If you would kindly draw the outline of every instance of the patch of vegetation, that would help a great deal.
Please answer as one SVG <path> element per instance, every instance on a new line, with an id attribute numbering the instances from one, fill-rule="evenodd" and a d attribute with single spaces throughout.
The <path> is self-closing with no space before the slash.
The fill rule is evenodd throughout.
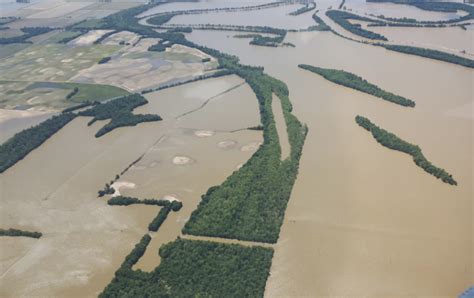
<path id="1" fill-rule="evenodd" d="M 170 33 L 192 33 L 193 30 L 192 27 L 175 27 L 177 28 L 172 28 L 167 31 Z"/>
<path id="2" fill-rule="evenodd" d="M 262 297 L 265 289 L 265 284 L 269 274 L 273 250 L 269 248 L 257 247 L 246 247 L 234 244 L 224 244 L 205 241 L 178 239 L 161 247 L 159 251 L 161 262 L 157 268 L 149 273 L 139 270 L 135 271 L 131 269 L 144 253 L 151 239 L 150 235 L 145 235 L 140 242 L 130 254 L 116 273 L 112 281 L 99 296 L 100 298 L 115 297 Z"/>
<path id="3" fill-rule="evenodd" d="M 93 44 L 101 44 L 102 42 L 103 41 L 109 37 L 119 32 L 120 31 L 114 30 L 109 32 L 108 32 L 104 34 L 97 39 L 95 40 Z"/>
<path id="4" fill-rule="evenodd" d="M 98 193 L 98 197 L 102 197 L 106 195 L 110 195 L 115 193 L 115 189 L 111 186 L 113 184 L 113 180 L 111 183 L 106 183 L 103 190 L 99 190 Z"/>
<path id="5" fill-rule="evenodd" d="M 349 13 L 344 11 L 334 10 L 330 10 L 326 12 L 326 15 L 343 28 L 348 31 L 356 35 L 369 39 L 374 40 L 378 40 L 387 41 L 388 39 L 382 35 L 361 28 L 360 24 L 353 24 L 348 21 L 350 20 L 354 20 L 372 22 L 373 20 L 368 18 Z"/>
<path id="6" fill-rule="evenodd" d="M 310 11 L 316 8 L 316 3 L 314 2 L 310 2 L 308 3 L 307 3 L 302 7 L 298 9 L 295 11 L 289 13 L 289 15 L 294 16 L 296 16 Z"/>
<path id="7" fill-rule="evenodd" d="M 110 61 L 111 59 L 111 57 L 107 56 L 108 57 L 104 57 L 98 61 L 98 64 L 104 64 Z"/>
<path id="8" fill-rule="evenodd" d="M 361 116 L 356 116 L 355 120 L 357 124 L 372 133 L 373 137 L 382 145 L 390 149 L 406 153 L 412 156 L 415 163 L 417 165 L 430 174 L 450 185 L 457 185 L 457 182 L 453 179 L 452 175 L 448 173 L 443 169 L 435 166 L 425 158 L 419 146 L 404 141 L 394 134 L 387 131 L 379 127 L 366 118 Z"/>
<path id="9" fill-rule="evenodd" d="M 379 44 L 388 50 L 396 51 L 399 52 L 423 57 L 438 60 L 463 66 L 471 68 L 474 68 L 474 60 L 458 56 L 448 53 L 430 49 L 409 46 L 397 45 Z"/>
<path id="10" fill-rule="evenodd" d="M 338 8 L 338 9 L 342 9 L 344 7 L 345 1 L 346 0 L 342 0 Z"/>
<path id="11" fill-rule="evenodd" d="M 392 93 L 386 91 L 358 76 L 354 74 L 342 70 L 328 69 L 322 68 L 304 64 L 300 64 L 298 67 L 312 72 L 318 74 L 322 76 L 326 79 L 337 84 L 352 88 L 357 90 L 383 99 L 403 106 L 411 107 L 415 107 L 415 102 L 411 100 L 401 96 L 396 95 Z"/>
<path id="12" fill-rule="evenodd" d="M 48 39 L 48 42 L 53 43 L 61 43 L 65 44 L 75 39 L 81 35 L 87 32 L 86 30 L 73 30 L 69 31 L 67 30 L 54 35 L 54 36 Z"/>
<path id="13" fill-rule="evenodd" d="M 131 197 L 122 196 L 118 196 L 109 199 L 107 203 L 112 206 L 127 206 L 136 204 L 151 205 L 159 206 L 163 207 L 167 207 L 174 211 L 179 211 L 183 204 L 179 201 L 172 201 L 160 199 L 145 199 L 141 200 L 137 198 Z"/>
<path id="14" fill-rule="evenodd" d="M 145 98 L 138 94 L 133 94 L 127 96 L 121 97 L 108 102 L 99 104 L 90 109 L 83 111 L 78 114 L 81 116 L 88 116 L 95 117 L 87 124 L 90 125 L 99 120 L 103 120 L 110 119 L 110 121 L 97 132 L 95 136 L 99 137 L 119 127 L 130 126 L 134 126 L 143 122 L 159 121 L 163 119 L 159 115 L 145 114 L 136 115 L 131 112 L 137 107 L 149 103 Z"/>
<path id="15" fill-rule="evenodd" d="M 33 232 L 16 229 L 11 228 L 7 230 L 5 229 L 0 229 L 0 236 L 23 237 L 38 238 L 42 237 L 42 233 L 38 232 Z"/>
<path id="16" fill-rule="evenodd" d="M 37 125 L 22 131 L 16 134 L 0 146 L 0 173 L 2 173 L 19 161 L 21 160 L 32 151 L 38 147 L 59 130 L 76 117 L 76 115 L 71 113 L 63 113 L 44 121 Z"/>
<path id="17" fill-rule="evenodd" d="M 33 43 L 27 39 L 29 39 L 35 36 L 43 34 L 49 32 L 54 29 L 47 27 L 26 27 L 21 29 L 21 31 L 25 34 L 18 36 L 8 37 L 4 38 L 0 38 L 0 44 L 22 43 Z"/>

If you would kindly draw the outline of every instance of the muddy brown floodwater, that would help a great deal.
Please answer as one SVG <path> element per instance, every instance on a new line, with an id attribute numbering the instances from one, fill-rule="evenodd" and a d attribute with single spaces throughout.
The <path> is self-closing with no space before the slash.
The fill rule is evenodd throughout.
<path id="1" fill-rule="evenodd" d="M 211 186 L 219 184 L 251 156 L 255 150 L 242 151 L 239 147 L 262 142 L 261 131 L 216 132 L 219 127 L 244 128 L 260 124 L 257 99 L 244 82 L 235 75 L 188 84 L 178 87 L 147 94 L 150 103 L 137 109 L 135 113 L 160 114 L 165 120 L 141 124 L 135 127 L 119 128 L 97 139 L 93 136 L 105 122 L 101 121 L 89 127 L 86 118 L 75 119 L 25 158 L 0 176 L 1 201 L 0 214 L 0 226 L 43 232 L 41 239 L 24 239 L 20 237 L 1 237 L 2 254 L 0 260 L 0 297 L 38 296 L 49 297 L 95 297 L 109 283 L 127 254 L 147 231 L 147 227 L 160 209 L 142 205 L 122 207 L 108 206 L 105 198 L 97 198 L 97 191 L 145 152 L 142 159 L 119 179 L 120 193 L 141 198 L 179 199 L 185 206 L 178 212 L 172 212 L 158 232 L 152 234 L 153 240 L 137 267 L 149 271 L 159 265 L 158 250 L 161 244 L 174 240 L 180 233 L 183 225 L 200 200 L 200 196 Z M 188 128 L 180 128 L 180 123 L 193 115 L 192 113 L 177 120 L 176 116 L 199 107 L 209 98 L 215 98 L 211 112 L 186 123 Z M 222 148 L 219 143 L 230 140 L 236 144 L 230 148 Z M 239 112 L 227 111 L 240 98 Z M 173 163 L 175 156 L 185 161 L 189 158 L 193 162 Z M 205 106 L 199 113 L 207 111 Z"/>
<path id="2" fill-rule="evenodd" d="M 266 296 L 358 296 L 371 297 L 404 296 L 456 296 L 474 283 L 473 266 L 473 117 L 473 70 L 438 61 L 387 51 L 381 48 L 353 42 L 340 38 L 329 32 L 290 33 L 285 40 L 295 44 L 297 48 L 271 48 L 250 46 L 247 42 L 231 37 L 233 33 L 201 31 L 196 30 L 189 37 L 192 41 L 239 56 L 244 64 L 264 66 L 267 73 L 287 83 L 296 116 L 310 127 L 300 164 L 300 171 L 289 203 L 266 289 Z M 381 126 L 408 141 L 419 145 L 429 160 L 452 173 L 460 184 L 456 187 L 443 183 L 416 166 L 410 156 L 387 149 L 378 144 L 369 133 L 357 126 L 353 118 L 360 113 Z M 417 105 L 414 109 L 402 107 L 332 83 L 317 75 L 297 68 L 300 63 L 345 70 L 355 73 L 389 91 L 415 100 Z"/>

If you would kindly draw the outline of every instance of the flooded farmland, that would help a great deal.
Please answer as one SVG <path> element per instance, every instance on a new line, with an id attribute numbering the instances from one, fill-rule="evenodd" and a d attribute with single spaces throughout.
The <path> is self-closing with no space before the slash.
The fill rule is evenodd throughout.
<path id="1" fill-rule="evenodd" d="M 182 226 L 199 201 L 201 195 L 211 186 L 219 184 L 250 157 L 255 150 L 240 150 L 246 145 L 261 142 L 261 131 L 215 132 L 208 136 L 192 126 L 206 125 L 208 119 L 217 126 L 216 116 L 226 115 L 227 103 L 234 97 L 251 95 L 246 85 L 237 77 L 231 76 L 187 85 L 149 94 L 150 103 L 134 112 L 160 113 L 165 120 L 117 130 L 100 138 L 94 138 L 94 134 L 104 123 L 97 123 L 88 127 L 86 118 L 79 118 L 70 123 L 42 146 L 1 176 L 2 204 L 0 211 L 1 226 L 43 231 L 44 236 L 38 240 L 15 242 L 17 249 L 2 256 L 2 283 L 1 296 L 51 295 L 56 296 L 96 296 L 112 278 L 113 274 L 132 247 L 143 235 L 158 209 L 151 206 L 112 207 L 106 205 L 106 200 L 97 198 L 97 190 L 145 152 L 143 159 L 122 176 L 120 181 L 135 183 L 134 189 L 120 188 L 121 194 L 145 198 L 179 199 L 185 205 L 178 214 L 171 214 L 154 239 L 138 268 L 151 270 L 159 264 L 157 251 L 161 244 L 174 240 L 180 233 Z M 199 106 L 208 99 L 214 97 L 219 100 L 207 117 L 188 122 L 189 129 L 178 128 L 179 121 L 173 117 Z M 241 115 L 232 121 L 233 127 L 245 128 L 259 124 L 258 106 L 254 94 L 252 99 L 239 107 Z M 179 165 L 172 162 L 176 156 L 190 157 L 194 163 Z M 1 237 L 2 248 L 13 241 L 7 237 Z M 232 141 L 234 146 L 223 148 L 219 144 L 226 141 Z M 225 92 L 235 86 L 241 86 L 233 91 Z M 20 187 L 26 180 L 29 187 Z"/>
<path id="2" fill-rule="evenodd" d="M 307 33 L 289 34 L 287 41 L 294 43 L 297 47 L 272 49 L 250 46 L 244 41 L 226 37 L 230 33 L 195 31 L 188 37 L 195 42 L 239 56 L 243 63 L 265 67 L 266 72 L 287 83 L 296 116 L 309 126 L 309 133 L 304 147 L 300 170 L 286 214 L 266 290 L 266 296 L 345 296 L 349 295 L 378 297 L 395 293 L 411 296 L 424 295 L 454 296 L 472 284 L 472 223 L 473 117 L 454 113 L 473 106 L 472 70 L 432 60 L 390 52 L 382 49 L 345 40 L 328 33 Z M 459 179 L 459 186 L 455 188 L 442 183 L 415 166 L 408 156 L 382 147 L 354 123 L 354 117 L 359 114 L 366 116 L 405 139 L 419 145 L 430 159 L 448 169 Z M 371 96 L 333 84 L 316 75 L 297 68 L 300 63 L 345 70 L 355 73 L 385 89 L 415 100 L 417 104 L 416 109 L 408 109 L 381 101 Z"/>
<path id="3" fill-rule="evenodd" d="M 96 40 L 113 29 L 92 30 L 64 44 L 33 44 L 22 50 L 9 49 L 8 55 L 0 53 L 0 63 L 7 71 L 0 78 L 23 81 L 2 83 L 5 96 L 0 111 L 0 144 L 18 132 L 60 112 L 58 101 L 67 102 L 69 90 L 47 93 L 24 106 L 10 84 L 35 84 L 40 81 L 100 83 L 142 93 L 148 102 L 131 110 L 134 115 L 159 115 L 164 119 L 116 129 L 99 138 L 94 136 L 109 120 L 99 120 L 89 126 L 90 117 L 77 117 L 0 176 L 0 227 L 43 232 L 42 238 L 0 237 L 0 297 L 97 297 L 114 278 L 116 270 L 136 252 L 134 247 L 146 233 L 152 239 L 127 273 L 156 278 L 152 272 L 170 256 L 158 255 L 159 248 L 178 239 L 263 247 L 272 252 L 270 273 L 260 286 L 266 297 L 455 297 L 474 284 L 474 186 L 474 73 L 472 68 L 400 53 L 358 41 L 369 41 L 347 31 L 324 15 L 326 9 L 338 7 L 340 2 L 325 0 L 317 3 L 318 15 L 342 37 L 329 31 L 287 32 L 283 41 L 288 45 L 254 46 L 245 38 L 234 38 L 236 31 L 196 30 L 184 34 L 189 41 L 239 57 L 241 64 L 264 67 L 265 73 L 287 84 L 292 112 L 309 129 L 298 170 L 277 243 L 243 241 L 225 236 L 195 236 L 182 230 L 210 187 L 220 185 L 233 173 L 243 167 L 251 157 L 265 154 L 259 148 L 264 143 L 265 113 L 248 77 L 233 74 L 200 80 L 199 76 L 220 73 L 219 59 L 188 45 L 175 44 L 158 51 L 149 51 L 150 46 L 159 44 L 160 38 L 141 35 L 133 30 L 116 32 L 96 45 Z M 297 30 L 313 26 L 312 11 L 295 16 L 289 15 L 304 4 L 288 2 L 272 8 L 176 15 L 166 25 L 179 26 L 209 24 L 270 27 Z M 441 28 L 368 27 L 361 21 L 361 27 L 388 36 L 389 43 L 426 47 L 466 57 L 474 55 L 472 26 Z M 63 0 L 51 10 L 50 3 L 33 2 L 36 12 L 21 8 L 18 14 L 26 17 L 13 23 L 12 28 L 42 20 L 48 25 L 83 20 L 90 9 L 98 10 L 93 15 L 109 15 L 113 8 L 137 6 L 136 2 L 68 4 Z M 410 143 L 418 145 L 429 161 L 452 174 L 459 185 L 448 185 L 417 167 L 411 156 L 382 146 L 354 121 L 359 114 Z M 299 63 L 351 72 L 384 89 L 417 102 L 414 108 L 401 106 L 332 82 L 298 67 Z M 464 15 L 460 12 L 425 11 L 409 5 L 348 0 L 340 5 L 360 15 L 415 18 L 421 21 L 450 20 Z M 118 196 L 183 202 L 180 212 L 171 212 L 156 233 L 148 230 L 150 223 L 164 207 L 148 205 L 109 206 L 106 200 Z M 294 152 L 291 125 L 284 121 L 288 110 L 273 90 L 271 108 L 284 164 Z M 167 11 L 260 5 L 266 1 L 206 1 L 165 3 L 139 13 L 144 17 Z M 232 194 L 252 202 L 251 194 L 242 191 L 235 195 L 231 190 L 242 186 L 232 179 L 225 191 L 211 199 L 232 201 Z M 196 262 L 200 269 L 214 269 L 238 259 L 237 253 L 217 263 Z M 222 204 L 225 215 L 233 220 L 249 210 L 228 209 Z M 263 186 L 267 173 L 241 178 Z M 269 205 L 270 200 L 256 203 L 251 218 Z M 114 195 L 97 196 L 108 182 L 115 190 Z M 220 222 L 208 211 L 210 225 Z M 125 281 L 125 288 L 133 289 L 132 279 Z M 183 257 L 177 266 L 191 262 Z M 103 57 L 111 58 L 104 63 L 96 63 Z"/>

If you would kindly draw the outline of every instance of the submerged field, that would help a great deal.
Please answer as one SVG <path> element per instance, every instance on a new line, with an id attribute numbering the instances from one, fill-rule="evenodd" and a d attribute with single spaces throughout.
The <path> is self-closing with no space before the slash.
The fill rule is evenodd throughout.
<path id="1" fill-rule="evenodd" d="M 336 297 L 457 296 L 474 283 L 472 256 L 473 141 L 472 46 L 473 26 L 440 28 L 370 27 L 366 19 L 381 16 L 443 22 L 462 17 L 466 13 L 425 10 L 405 4 L 326 0 L 316 3 L 316 10 L 298 15 L 290 15 L 304 4 L 287 2 L 266 6 L 266 1 L 218 1 L 178 2 L 142 5 L 130 2 L 95 3 L 54 0 L 5 6 L 22 19 L 13 19 L 3 37 L 13 36 L 24 26 L 55 26 L 55 30 L 32 37 L 31 43 L 0 45 L 0 143 L 19 132 L 77 104 L 111 100 L 111 104 L 78 107 L 79 115 L 0 175 L 1 198 L 0 228 L 42 233 L 40 238 L 0 236 L 0 296 L 58 296 L 105 297 L 154 295 L 189 296 L 319 296 Z M 421 47 L 449 54 L 445 60 L 386 50 L 368 37 L 378 34 L 387 38 L 386 44 Z M 399 135 L 377 142 L 353 120 L 361 114 L 385 129 L 377 132 Z M 437 168 L 430 172 L 415 165 L 411 156 L 387 148 L 415 154 L 421 151 Z M 328 10 L 359 15 L 343 26 L 326 14 Z M 166 29 L 153 28 L 145 20 L 165 11 Z M 144 114 L 163 120 L 126 127 L 127 121 Z M 441 168 L 457 179 L 450 185 L 432 177 Z M 119 125 L 103 136 L 96 133 L 110 121 Z M 64 27 L 88 18 L 84 29 Z M 313 66 L 319 76 L 297 67 L 304 64 Z M 112 205 L 108 199 L 142 203 Z M 137 99 L 140 106 L 130 110 L 128 99 Z M 154 230 L 148 224 L 166 213 Z M 170 212 L 171 201 L 183 206 Z M 189 25 L 213 30 L 177 28 Z M 120 97 L 144 91 L 143 96 Z M 104 120 L 94 122 L 88 114 Z M 233 38 L 246 33 L 248 38 Z"/>

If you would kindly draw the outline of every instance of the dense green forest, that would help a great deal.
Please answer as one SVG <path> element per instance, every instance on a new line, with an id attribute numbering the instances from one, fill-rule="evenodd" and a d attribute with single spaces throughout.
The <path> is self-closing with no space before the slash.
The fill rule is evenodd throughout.
<path id="1" fill-rule="evenodd" d="M 38 238 L 42 237 L 42 233 L 38 232 L 33 232 L 16 229 L 11 228 L 7 230 L 5 229 L 0 229 L 0 236 L 23 237 Z"/>
<path id="2" fill-rule="evenodd" d="M 442 61 L 460 65 L 465 67 L 474 68 L 474 60 L 439 51 L 422 48 L 409 46 L 395 45 L 381 44 L 379 45 L 389 50 L 395 51 L 399 52 L 423 57 Z"/>
<path id="3" fill-rule="evenodd" d="M 158 121 L 162 120 L 161 116 L 148 114 L 138 115 L 133 114 L 132 111 L 137 107 L 146 104 L 148 101 L 142 96 L 138 94 L 133 94 L 122 97 L 103 103 L 96 105 L 92 108 L 81 112 L 77 115 L 84 116 L 88 116 L 95 117 L 89 122 L 89 126 L 98 120 L 112 119 L 97 132 L 95 136 L 99 137 L 119 127 L 130 126 L 134 126 L 140 123 L 145 122 Z"/>
<path id="4" fill-rule="evenodd" d="M 314 2 L 311 2 L 307 3 L 302 7 L 294 11 L 289 13 L 289 15 L 294 16 L 296 16 L 310 11 L 316 8 L 316 3 Z"/>
<path id="5" fill-rule="evenodd" d="M 0 44 L 22 43 L 33 43 L 27 39 L 29 39 L 35 36 L 43 34 L 53 30 L 52 28 L 46 27 L 26 27 L 21 29 L 21 30 L 24 34 L 23 35 L 10 37 L 0 38 Z"/>
<path id="6" fill-rule="evenodd" d="M 371 22 L 374 20 L 364 17 L 363 17 L 343 11 L 333 10 L 327 10 L 326 15 L 331 19 L 346 30 L 356 35 L 369 39 L 374 40 L 378 40 L 387 41 L 388 39 L 382 35 L 364 29 L 358 24 L 353 24 L 348 21 L 351 20 L 355 20 Z"/>
<path id="7" fill-rule="evenodd" d="M 362 127 L 371 133 L 378 143 L 390 149 L 391 149 L 406 153 L 412 156 L 415 163 L 417 165 L 430 174 L 446 183 L 453 185 L 457 185 L 457 183 L 450 174 L 443 169 L 435 166 L 425 158 L 419 146 L 404 141 L 394 134 L 387 131 L 379 127 L 366 118 L 361 116 L 356 116 L 355 121 Z"/>
<path id="8" fill-rule="evenodd" d="M 415 102 L 411 100 L 404 97 L 393 94 L 384 90 L 360 77 L 356 75 L 342 70 L 328 69 L 313 66 L 304 64 L 300 64 L 299 67 L 306 70 L 316 73 L 322 76 L 326 79 L 332 82 L 366 93 L 403 106 L 411 107 L 415 107 Z"/>
<path id="9" fill-rule="evenodd" d="M 145 235 L 133 251 L 129 254 L 111 282 L 99 296 L 100 298 L 115 297 L 263 297 L 266 281 L 269 274 L 273 250 L 269 248 L 257 247 L 246 247 L 234 244 L 224 244 L 205 241 L 178 239 L 161 247 L 159 251 L 161 262 L 159 266 L 150 273 L 131 269 L 143 254 L 150 240 L 150 236 Z"/>
<path id="10" fill-rule="evenodd" d="M 37 125 L 22 131 L 16 134 L 0 146 L 0 173 L 2 173 L 17 162 L 24 158 L 30 152 L 38 147 L 54 134 L 77 116 L 71 113 L 63 113 L 44 121 Z"/>

